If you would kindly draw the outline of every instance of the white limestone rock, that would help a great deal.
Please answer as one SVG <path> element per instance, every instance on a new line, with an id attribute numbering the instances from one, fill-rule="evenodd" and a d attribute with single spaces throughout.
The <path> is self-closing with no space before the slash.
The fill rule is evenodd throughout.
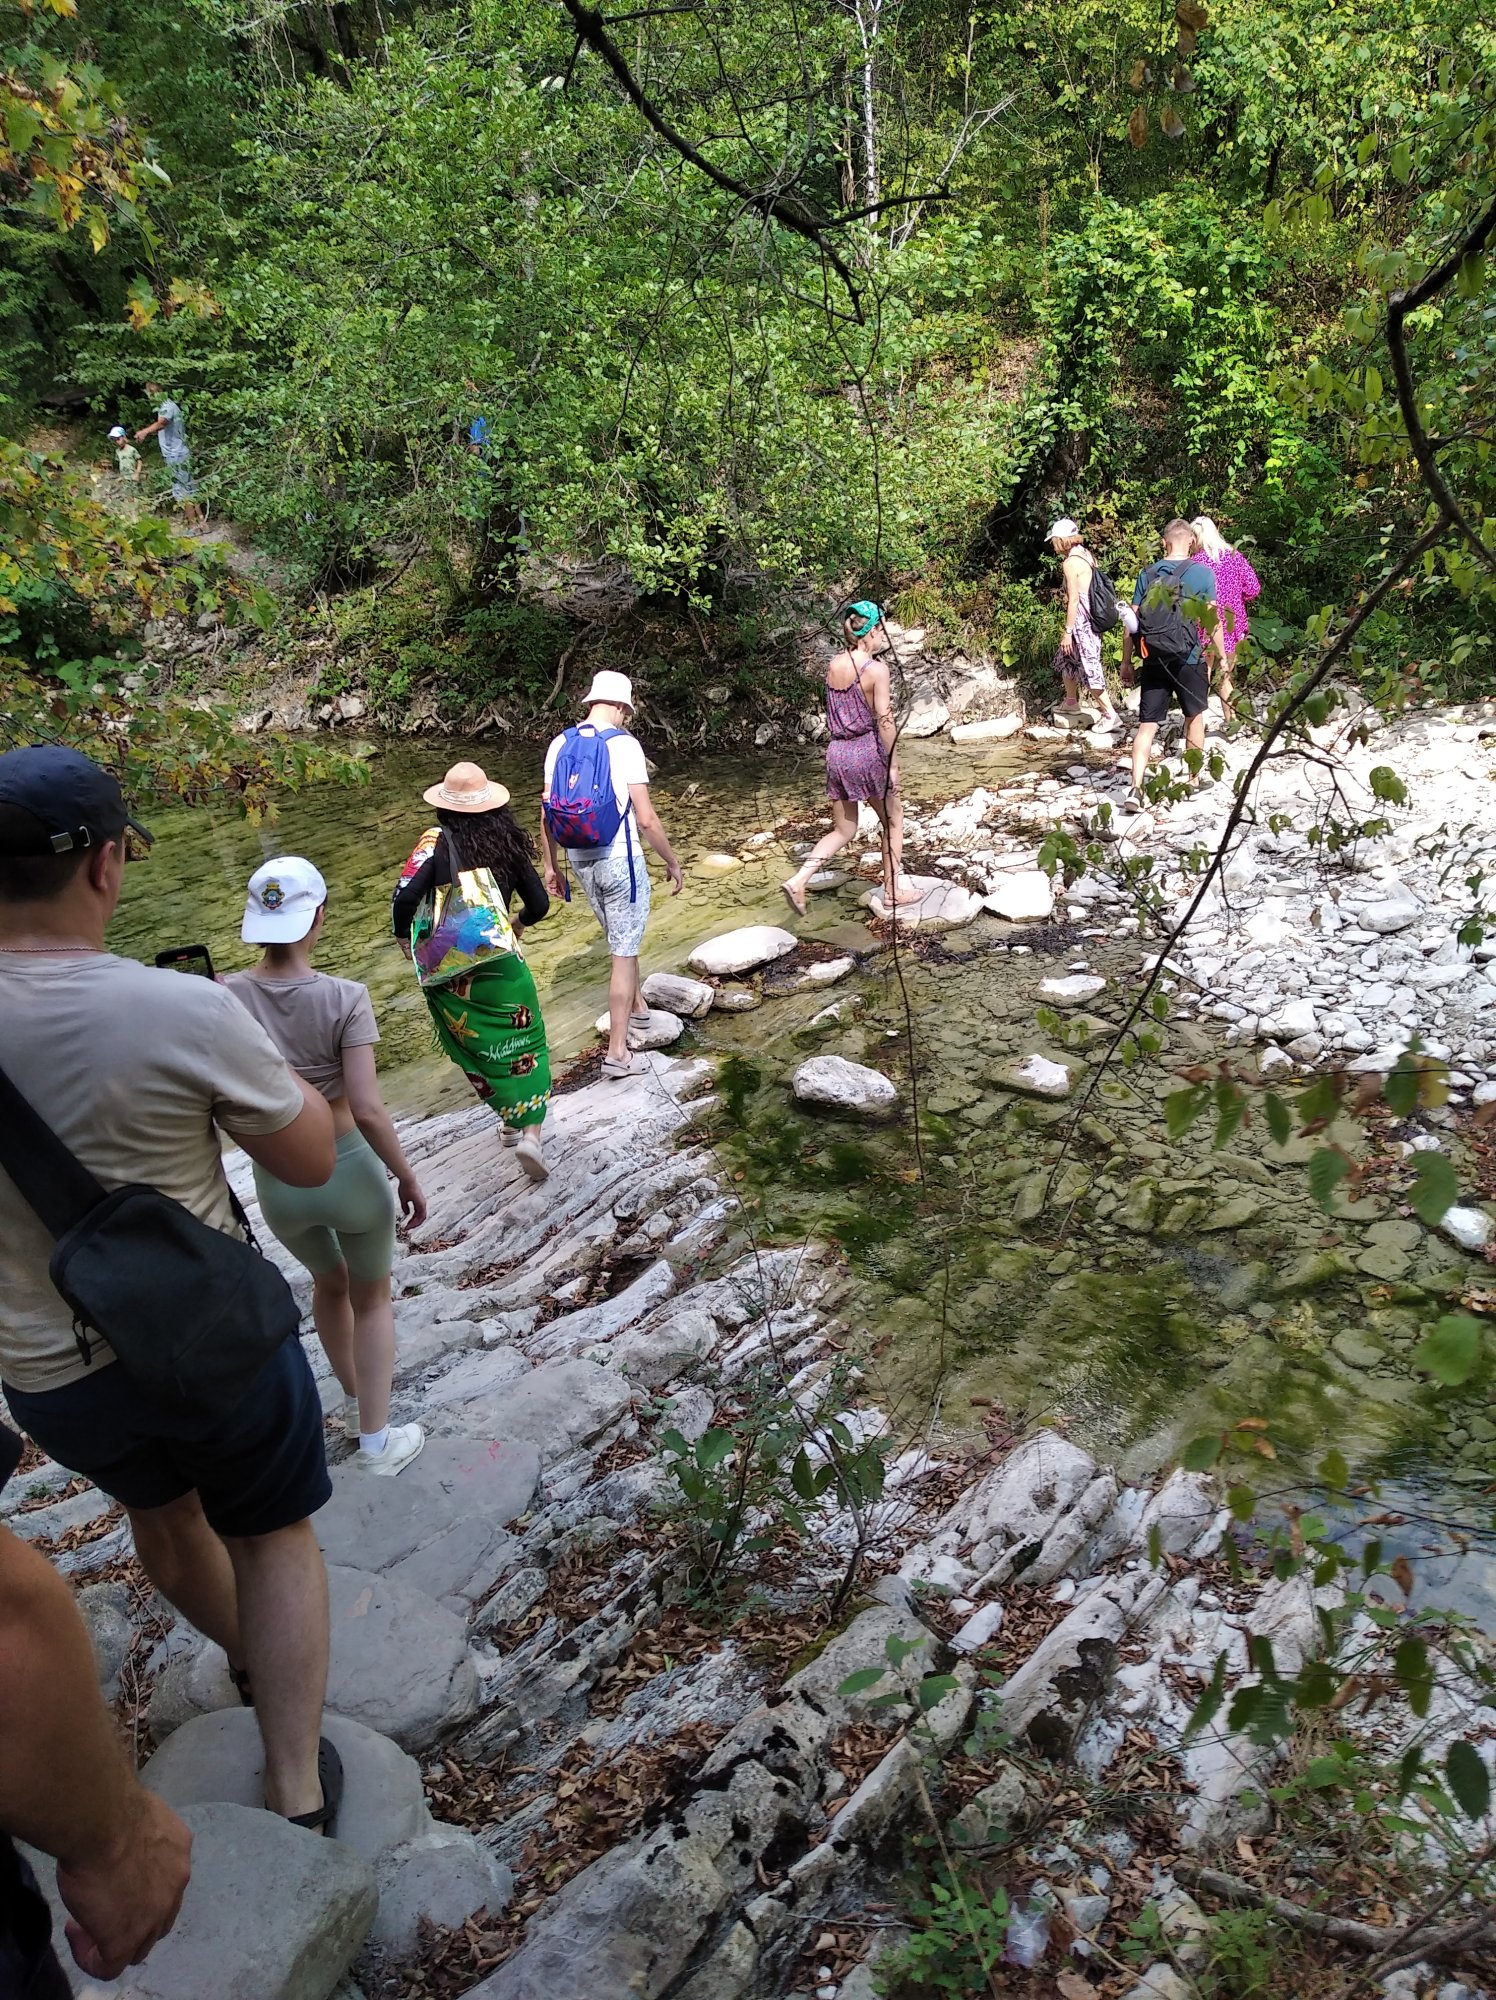
<path id="1" fill-rule="evenodd" d="M 679 1039 L 684 1030 L 683 1021 L 675 1014 L 650 1006 L 648 1023 L 631 1023 L 628 1032 L 629 1047 L 637 1051 L 644 1051 L 668 1048 Z M 600 1036 L 607 1037 L 610 1031 L 609 1015 L 605 1012 L 596 1020 L 595 1029 Z"/>
<path id="2" fill-rule="evenodd" d="M 651 1009 L 657 1008 L 682 1018 L 700 1018 L 709 1011 L 713 1003 L 715 990 L 709 983 L 670 973 L 657 971 L 648 975 L 642 982 L 643 997 Z"/>
<path id="3" fill-rule="evenodd" d="M 688 962 L 695 971 L 714 977 L 728 977 L 750 971 L 785 956 L 795 948 L 797 940 L 792 933 L 771 925 L 752 925 L 742 927 L 704 941 L 689 954 Z"/>
<path id="4" fill-rule="evenodd" d="M 1492 1219 L 1482 1210 L 1470 1206 L 1456 1205 L 1445 1212 L 1438 1225 L 1441 1232 L 1462 1248 L 1474 1253 L 1483 1252 L 1492 1238 Z"/>
<path id="5" fill-rule="evenodd" d="M 1055 1062 L 1035 1052 L 1021 1061 L 1010 1062 L 994 1073 L 992 1081 L 999 1087 L 1017 1094 L 1055 1101 L 1069 1098 L 1075 1086 L 1077 1071 L 1069 1064 Z"/>
<path id="6" fill-rule="evenodd" d="M 953 725 L 949 732 L 953 744 L 981 743 L 1005 740 L 1018 734 L 1025 726 L 1021 715 L 1011 714 L 1003 717 Z"/>
<path id="7" fill-rule="evenodd" d="M 893 1115 L 899 1100 L 898 1086 L 879 1072 L 832 1054 L 809 1058 L 795 1073 L 792 1086 L 795 1099 L 860 1118 L 882 1119 Z"/>
<path id="8" fill-rule="evenodd" d="M 1079 1005 L 1093 998 L 1104 990 L 1107 982 L 1102 976 L 1079 973 L 1064 976 L 1047 978 L 1040 983 L 1039 996 L 1042 1000 L 1067 1007 Z"/>
<path id="9" fill-rule="evenodd" d="M 1012 922 L 1039 921 L 1049 918 L 1054 908 L 1054 890 L 1050 877 L 1041 870 L 1034 869 L 1012 873 L 1002 880 L 984 899 L 984 907 L 999 917 Z"/>
<path id="10" fill-rule="evenodd" d="M 932 930 L 960 928 L 974 920 L 982 908 L 982 899 L 961 885 L 938 877 L 912 876 L 905 878 L 904 891 L 918 890 L 918 900 L 901 902 L 890 912 L 880 889 L 873 891 L 867 899 L 867 908 L 876 919 L 884 922 L 891 914 L 899 926 Z"/>

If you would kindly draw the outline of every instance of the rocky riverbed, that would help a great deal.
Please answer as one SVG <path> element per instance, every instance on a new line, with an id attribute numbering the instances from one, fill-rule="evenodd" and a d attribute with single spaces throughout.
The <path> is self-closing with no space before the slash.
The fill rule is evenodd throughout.
<path id="1" fill-rule="evenodd" d="M 796 1993 L 871 2000 L 874 1960 L 901 1947 L 906 1842 L 936 1831 L 1022 1905 L 1011 1992 L 1189 1995 L 1210 1934 L 1194 1869 L 1220 1855 L 1233 1871 L 1265 1816 L 1259 1793 L 1272 1756 L 1220 1722 L 1187 1739 L 1185 1722 L 1221 1656 L 1228 1689 L 1258 1677 L 1247 1635 L 1270 1636 L 1275 1672 L 1290 1673 L 1319 1633 L 1312 1582 L 1221 1562 L 1233 1523 L 1209 1477 L 1181 1472 L 1138 1484 L 1051 1429 L 961 1448 L 937 1426 L 894 1425 L 869 1386 L 844 1258 L 816 1242 L 756 1249 L 752 1215 L 701 1134 L 715 1116 L 711 1065 L 649 1056 L 634 1081 L 575 1089 L 555 1104 L 550 1182 L 528 1184 L 477 1108 L 428 1121 L 407 1133 L 432 1216 L 395 1271 L 400 1348 L 395 1415 L 429 1427 L 425 1453 L 397 1482 L 361 1482 L 344 1460 L 319 1528 L 332 1570 L 335 1639 L 328 1706 L 350 1779 L 339 1840 L 327 1844 L 256 1812 L 257 1738 L 215 1655 L 143 1590 L 108 1510 L 43 1466 L 18 1488 L 11 1518 L 81 1584 L 105 1682 L 126 1689 L 147 1781 L 187 1812 L 197 1834 L 195 1879 L 177 1932 L 113 1991 L 152 2000 L 320 2000 L 417 1994 L 727 2000 Z M 881 1495 L 859 1506 L 808 1504 L 802 1532 L 772 1518 L 725 1611 L 685 1592 L 689 1555 L 666 1433 L 688 1445 L 775 1393 L 812 1450 L 889 1435 Z M 1389 1691 L 1375 1725 L 1384 1749 L 1419 1735 L 1431 1755 L 1464 1726 L 1476 1684 L 1442 1665 L 1422 1724 Z M 1370 1914 L 1391 1959 L 1407 1912 L 1348 1887 L 1342 1915 Z M 1386 1994 L 1478 1992 L 1445 1973 L 1383 1979 Z M 1154 1939 L 1153 1951 L 1118 1957 L 1127 1936 Z M 850 1596 L 828 1613 L 858 1551 Z M 949 1673 L 926 1707 L 920 1681 Z"/>

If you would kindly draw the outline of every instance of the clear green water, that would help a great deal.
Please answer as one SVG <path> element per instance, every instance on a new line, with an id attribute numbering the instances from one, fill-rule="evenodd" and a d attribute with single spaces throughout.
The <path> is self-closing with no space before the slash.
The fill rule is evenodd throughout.
<path id="1" fill-rule="evenodd" d="M 761 1235 L 784 1240 L 829 1234 L 846 1246 L 852 1278 L 844 1316 L 880 1392 L 908 1423 L 970 1433 L 993 1403 L 1013 1421 L 1054 1420 L 1134 1473 L 1149 1473 L 1188 1438 L 1252 1414 L 1270 1417 L 1283 1457 L 1268 1475 L 1288 1486 L 1333 1444 L 1409 1498 L 1489 1522 L 1496 1444 L 1488 1381 L 1455 1399 L 1421 1387 L 1407 1358 L 1442 1289 L 1469 1277 L 1457 1252 L 1426 1245 L 1402 1294 L 1355 1272 L 1295 1298 L 1275 1289 L 1302 1257 L 1327 1249 L 1355 1258 L 1375 1210 L 1330 1221 L 1311 1207 L 1301 1160 L 1239 1139 L 1236 1154 L 1212 1154 L 1206 1132 L 1166 1148 L 1157 1096 L 1174 1085 L 1162 1074 L 1110 1092 L 1072 1155 L 1074 1201 L 1019 1223 L 1014 1202 L 1053 1144 L 1064 1109 L 1014 1101 L 990 1081 L 1000 1062 L 1047 1046 L 1034 1021 L 1038 979 L 1088 952 L 1093 969 L 1128 976 L 1138 963 L 1136 940 L 1089 940 L 1048 958 L 992 949 L 1003 930 L 987 917 L 952 938 L 938 963 L 878 951 L 856 900 L 861 883 L 813 898 L 805 934 L 869 956 L 850 983 L 864 1010 L 844 1028 L 809 1029 L 828 992 L 769 1000 L 757 1011 L 693 1023 L 689 1043 L 728 1060 L 713 1133 Z M 432 1112 L 468 1102 L 465 1084 L 431 1048 L 424 1005 L 388 933 L 388 899 L 402 861 L 430 816 L 419 795 L 465 747 L 421 742 L 380 746 L 368 786 L 291 796 L 259 827 L 224 811 L 158 815 L 152 859 L 129 870 L 111 945 L 148 960 L 165 945 L 207 943 L 220 970 L 251 961 L 237 937 L 245 880 L 273 852 L 306 853 L 329 880 L 330 912 L 320 964 L 369 984 L 380 1019 L 385 1092 L 396 1110 Z M 783 846 L 746 847 L 760 829 L 821 810 L 821 758 L 813 751 L 661 767 L 654 797 L 688 870 L 682 896 L 655 891 L 644 969 L 680 969 L 696 942 L 742 923 L 788 921 L 777 885 L 792 863 Z M 526 937 L 555 1056 L 563 1061 L 591 1043 L 605 1000 L 608 956 L 580 897 Z M 907 1118 L 885 1130 L 860 1128 L 799 1111 L 785 1087 L 797 1062 L 821 1049 L 877 1064 L 921 1096 L 920 1149 Z M 901 756 L 911 798 L 948 797 L 1000 779 L 1022 757 L 910 743 Z M 484 761 L 535 821 L 540 770 L 534 752 L 485 749 Z M 1156 1225 L 1141 1232 L 1120 1211 L 1140 1177 L 1161 1185 Z M 1176 1025 L 1167 1061 L 1215 1054 L 1204 1028 Z M 1259 1203 L 1248 1226 L 1212 1234 L 1212 1212 L 1241 1195 Z M 1496 1616 L 1486 1567 L 1464 1592 Z M 1344 1361 L 1347 1337 L 1370 1342 L 1374 1365 Z"/>

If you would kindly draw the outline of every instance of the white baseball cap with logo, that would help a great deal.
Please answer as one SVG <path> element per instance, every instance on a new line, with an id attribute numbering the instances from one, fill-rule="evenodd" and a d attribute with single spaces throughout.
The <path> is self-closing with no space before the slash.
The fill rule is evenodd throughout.
<path id="1" fill-rule="evenodd" d="M 1048 543 L 1057 539 L 1079 537 L 1081 532 L 1077 523 L 1071 517 L 1060 517 L 1050 527 L 1045 538 Z"/>
<path id="2" fill-rule="evenodd" d="M 108 437 L 113 441 L 123 440 L 127 435 L 123 426 L 115 425 L 108 431 Z"/>
<path id="3" fill-rule="evenodd" d="M 308 935 L 318 911 L 327 899 L 327 886 L 321 873 L 305 858 L 281 855 L 264 863 L 250 879 L 241 933 L 242 941 L 252 944 L 296 943 Z"/>

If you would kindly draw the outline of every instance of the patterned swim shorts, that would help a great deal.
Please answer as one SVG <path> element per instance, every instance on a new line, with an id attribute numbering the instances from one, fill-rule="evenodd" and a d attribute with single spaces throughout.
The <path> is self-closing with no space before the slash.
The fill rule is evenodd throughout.
<path id="1" fill-rule="evenodd" d="M 630 856 L 622 834 L 607 854 L 568 850 L 568 858 L 588 901 L 607 938 L 610 954 L 616 957 L 639 957 L 649 912 L 651 888 L 642 847 L 630 830 L 626 836 L 633 841 L 634 897 L 630 898 Z"/>

